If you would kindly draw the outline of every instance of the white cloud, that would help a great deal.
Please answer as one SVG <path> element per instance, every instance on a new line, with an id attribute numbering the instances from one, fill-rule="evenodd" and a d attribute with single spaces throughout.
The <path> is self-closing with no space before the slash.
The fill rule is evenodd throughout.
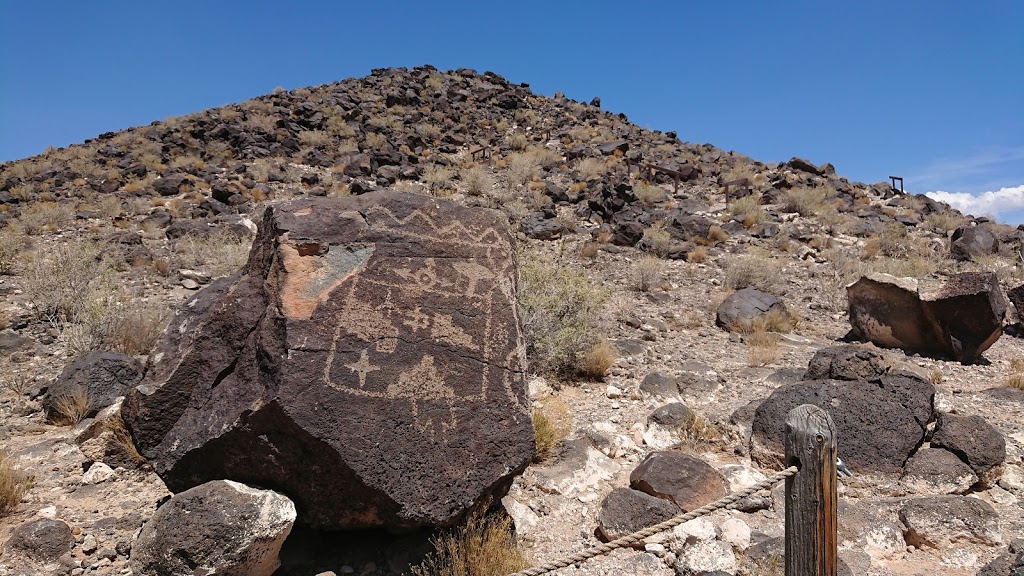
<path id="1" fill-rule="evenodd" d="M 998 219 L 1007 213 L 1024 209 L 1024 185 L 1012 187 L 1003 187 L 996 191 L 989 191 L 977 194 L 972 194 L 965 192 L 954 192 L 938 191 L 926 192 L 925 195 L 935 200 L 945 202 L 964 213 L 979 216 L 988 216 Z"/>
<path id="2" fill-rule="evenodd" d="M 1002 182 L 1006 181 L 1006 176 L 1019 175 L 1019 167 L 1024 158 L 1024 146 L 990 146 L 954 157 L 938 159 L 907 176 L 907 183 L 913 182 L 916 189 L 935 187 L 942 185 L 954 185 L 962 189 L 985 190 L 977 186 L 998 177 L 1002 177 Z"/>

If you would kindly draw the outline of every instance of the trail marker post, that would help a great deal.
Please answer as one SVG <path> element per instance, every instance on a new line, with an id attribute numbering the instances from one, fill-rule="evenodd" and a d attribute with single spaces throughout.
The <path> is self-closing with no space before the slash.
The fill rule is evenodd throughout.
<path id="1" fill-rule="evenodd" d="M 827 412 L 816 406 L 805 404 L 793 409 L 786 417 L 784 438 L 786 467 L 797 466 L 800 471 L 785 481 L 785 576 L 837 576 L 838 567 L 837 528 L 837 442 L 835 425 Z"/>

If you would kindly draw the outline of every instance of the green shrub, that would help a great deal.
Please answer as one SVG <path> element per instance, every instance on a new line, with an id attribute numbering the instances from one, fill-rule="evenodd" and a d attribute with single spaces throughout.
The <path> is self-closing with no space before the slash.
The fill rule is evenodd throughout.
<path id="1" fill-rule="evenodd" d="M 597 325 L 597 317 L 607 298 L 607 293 L 591 282 L 584 271 L 572 268 L 548 258 L 521 258 L 519 301 L 529 357 L 535 371 L 567 375 L 580 373 L 580 359 L 601 340 Z"/>

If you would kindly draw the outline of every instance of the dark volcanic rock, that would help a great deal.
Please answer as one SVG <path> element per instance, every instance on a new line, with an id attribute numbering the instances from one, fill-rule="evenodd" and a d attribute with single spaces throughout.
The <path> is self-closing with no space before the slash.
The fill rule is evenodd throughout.
<path id="1" fill-rule="evenodd" d="M 998 471 L 997 467 L 1001 466 L 1006 458 L 1006 443 L 1002 434 L 993 426 L 980 416 L 963 416 L 946 413 L 939 413 L 930 445 L 937 448 L 944 448 L 955 454 L 972 468 L 983 482 L 990 485 Z"/>
<path id="2" fill-rule="evenodd" d="M 905 537 L 907 544 L 919 547 L 927 546 L 941 550 L 957 542 L 970 542 L 989 545 L 998 543 L 1000 539 L 998 532 L 998 515 L 991 505 L 978 498 L 963 496 L 934 496 L 909 500 L 899 509 L 899 518 L 906 528 Z"/>
<path id="3" fill-rule="evenodd" d="M 819 349 L 808 363 L 808 368 L 803 377 L 806 380 L 828 379 L 841 380 L 876 380 L 882 375 L 888 372 L 892 367 L 882 354 L 875 350 L 858 346 L 835 346 Z"/>
<path id="4" fill-rule="evenodd" d="M 279 553 L 296 519 L 296 509 L 292 502 L 278 493 L 256 489 L 232 481 L 213 481 L 176 495 L 163 505 L 143 527 L 131 550 L 130 567 L 135 574 L 162 576 L 185 574 L 244 574 L 248 576 L 271 576 L 280 565 Z"/>
<path id="5" fill-rule="evenodd" d="M 19 525 L 5 544 L 3 549 L 6 554 L 20 554 L 37 561 L 46 562 L 54 561 L 64 554 L 70 551 L 75 541 L 71 529 L 68 524 L 60 520 L 44 518 L 40 518 Z"/>
<path id="6" fill-rule="evenodd" d="M 928 286 L 909 278 L 898 278 L 884 274 L 872 274 L 847 287 L 850 322 L 855 336 L 880 346 L 900 348 L 906 351 L 947 357 L 967 363 L 977 360 L 1000 336 L 1008 305 L 994 273 L 962 273 L 951 275 L 942 285 Z"/>
<path id="7" fill-rule="evenodd" d="M 916 402 L 906 406 L 899 395 L 886 392 L 879 384 L 862 381 L 815 380 L 782 386 L 773 392 L 756 410 L 752 426 L 751 443 L 751 457 L 764 467 L 777 468 L 782 465 L 784 421 L 790 410 L 802 404 L 813 404 L 829 412 L 836 426 L 839 454 L 854 471 L 898 472 L 924 439 L 925 430 L 914 415 L 931 411 L 931 397 L 911 396 Z"/>
<path id="8" fill-rule="evenodd" d="M 727 483 L 722 474 L 702 460 L 681 452 L 662 451 L 649 454 L 630 474 L 630 484 L 632 488 L 660 498 L 671 500 L 684 511 L 690 511 L 723 497 L 728 493 Z"/>
<path id="9" fill-rule="evenodd" d="M 533 431 L 524 375 L 524 347 L 516 312 L 514 248 L 505 218 L 493 210 L 466 208 L 425 196 L 381 192 L 346 198 L 308 198 L 277 204 L 267 210 L 246 266 L 237 275 L 214 282 L 184 306 L 152 356 L 146 379 L 129 396 L 123 411 L 139 449 L 175 493 L 214 479 L 230 479 L 283 492 L 295 501 L 303 524 L 326 529 L 452 525 L 475 503 L 501 494 L 534 457 Z"/>
<path id="10" fill-rule="evenodd" d="M 53 418 L 59 416 L 56 406 L 58 399 L 72 396 L 77 389 L 85 392 L 89 401 L 91 415 L 112 404 L 119 397 L 124 396 L 143 379 L 143 367 L 140 362 L 124 354 L 116 352 L 93 352 L 77 359 L 66 367 L 58 378 L 53 382 L 43 403 L 49 417 Z"/>
<path id="11" fill-rule="evenodd" d="M 748 332 L 752 330 L 754 322 L 765 317 L 769 314 L 776 314 L 783 318 L 789 318 L 790 314 L 786 306 L 779 298 L 756 289 L 747 287 L 737 291 L 728 296 L 718 308 L 716 316 L 716 324 L 729 332 Z"/>
<path id="12" fill-rule="evenodd" d="M 957 228 L 952 235 L 950 243 L 950 254 L 955 260 L 968 261 L 980 257 L 995 254 L 998 250 L 999 243 L 991 229 L 985 226 L 975 226 Z"/>
<path id="13" fill-rule="evenodd" d="M 972 469 L 952 453 L 944 449 L 932 448 L 926 448 L 918 451 L 907 463 L 901 482 L 915 493 L 963 494 L 979 479 Z"/>
<path id="14" fill-rule="evenodd" d="M 615 488 L 603 501 L 598 517 L 598 530 L 604 541 L 610 541 L 648 527 L 673 517 L 680 512 L 679 507 L 664 499 L 655 497 L 639 491 L 628 488 Z"/>

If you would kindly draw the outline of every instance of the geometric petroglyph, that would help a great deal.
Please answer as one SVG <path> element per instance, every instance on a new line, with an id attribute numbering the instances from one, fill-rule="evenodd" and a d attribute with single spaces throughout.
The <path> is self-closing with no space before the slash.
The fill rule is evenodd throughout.
<path id="1" fill-rule="evenodd" d="M 324 384 L 334 389 L 358 396 L 410 401 L 415 428 L 424 434 L 445 436 L 456 424 L 455 407 L 485 401 L 488 389 L 498 391 L 517 407 L 527 410 L 517 391 L 518 350 L 508 353 L 518 336 L 492 317 L 496 307 L 515 315 L 514 258 L 507 257 L 512 251 L 506 237 L 491 231 L 481 233 L 469 229 L 459 222 L 438 226 L 419 210 L 400 220 L 385 208 L 371 207 L 364 214 L 371 229 L 397 230 L 424 245 L 462 246 L 468 257 L 389 256 L 361 245 L 341 267 L 357 273 L 348 275 L 331 296 L 335 302 L 333 339 L 324 369 Z M 425 223 L 435 233 L 417 234 L 403 224 L 415 219 L 418 226 Z M 453 372 L 442 365 L 441 356 L 447 361 L 473 362 L 473 369 L 458 365 Z M 396 359 L 419 358 L 416 365 L 394 366 Z M 344 370 L 334 372 L 335 356 L 345 356 Z M 329 251 L 346 253 L 335 246 Z"/>

